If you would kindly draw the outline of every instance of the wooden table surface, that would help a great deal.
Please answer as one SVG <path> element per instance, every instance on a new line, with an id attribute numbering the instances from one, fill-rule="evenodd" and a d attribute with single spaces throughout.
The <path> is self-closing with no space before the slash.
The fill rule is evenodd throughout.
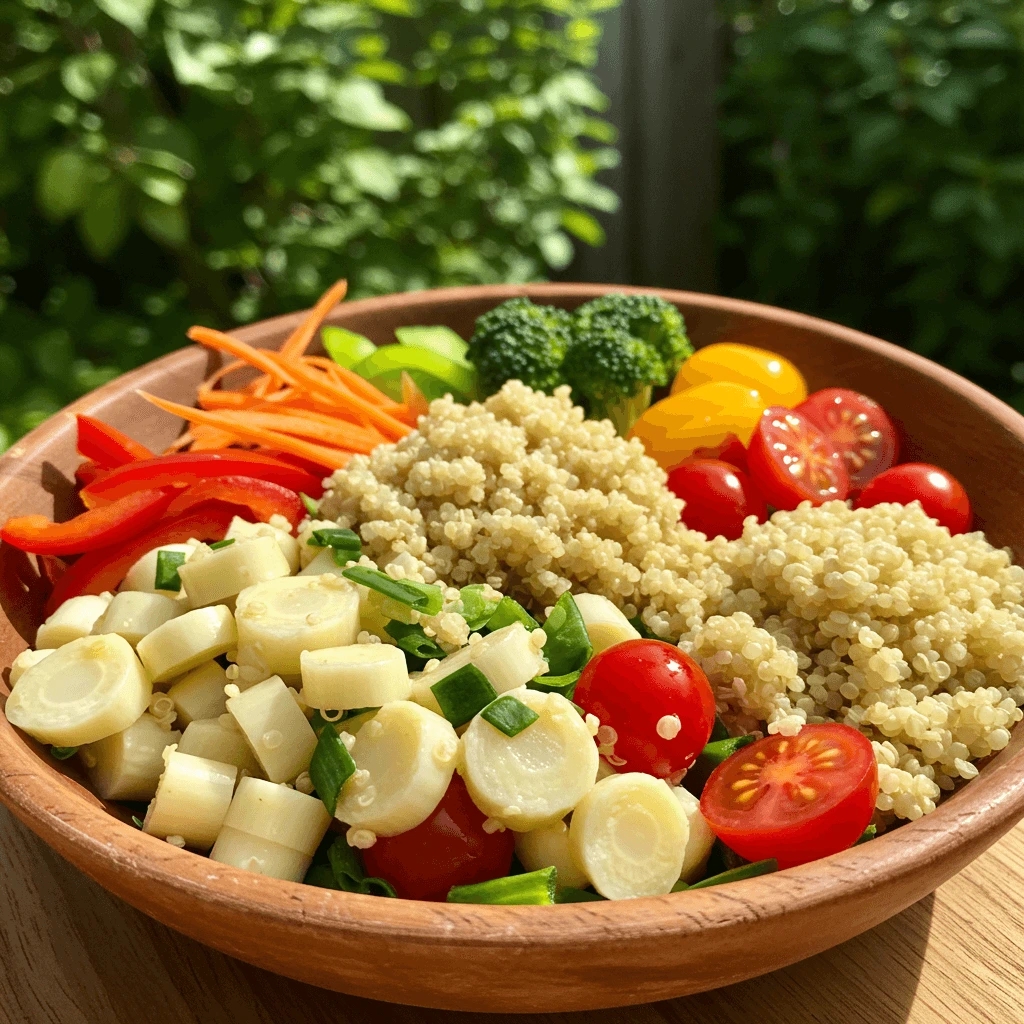
<path id="1" fill-rule="evenodd" d="M 322 991 L 240 963 L 163 927 L 110 895 L 65 862 L 0 807 L 0 1021 L 4 1024 L 279 1024 L 441 1024 L 455 1016 L 446 1012 L 402 1007 Z M 588 1013 L 513 1018 L 508 1015 L 458 1014 L 460 1024 L 490 1024 L 517 1020 L 569 1024 L 932 1024 L 1024 1024 L 1024 823 L 932 896 L 870 932 L 835 949 L 767 977 L 698 996 L 658 1004 Z"/>

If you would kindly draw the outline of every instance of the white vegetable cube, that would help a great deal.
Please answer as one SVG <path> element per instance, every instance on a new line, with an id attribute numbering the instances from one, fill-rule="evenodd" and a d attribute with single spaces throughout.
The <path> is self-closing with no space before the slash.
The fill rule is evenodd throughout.
<path id="1" fill-rule="evenodd" d="M 216 718 L 226 712 L 226 696 L 224 688 L 229 682 L 226 671 L 218 662 L 211 660 L 186 674 L 167 690 L 167 694 L 174 703 L 178 717 L 177 722 L 184 727 L 196 720 Z"/>
<path id="2" fill-rule="evenodd" d="M 556 868 L 558 884 L 579 888 L 584 888 L 590 884 L 588 877 L 573 860 L 569 845 L 569 829 L 564 821 L 559 820 L 541 828 L 515 835 L 515 850 L 519 861 L 528 872 L 543 869 L 552 866 Z"/>
<path id="3" fill-rule="evenodd" d="M 473 801 L 480 810 L 518 832 L 526 832 L 564 818 L 594 785 L 598 766 L 598 752 L 594 741 L 583 719 L 569 701 L 556 693 L 541 693 L 524 687 L 511 693 L 540 717 L 512 738 L 477 715 L 463 736 L 464 762 L 461 770 Z"/>
<path id="4" fill-rule="evenodd" d="M 18 654 L 12 663 L 9 675 L 9 683 L 12 688 L 26 671 L 54 652 L 55 647 L 38 650 L 27 649 Z"/>
<path id="5" fill-rule="evenodd" d="M 296 537 L 292 536 L 290 523 L 282 516 L 274 515 L 269 523 L 251 523 L 237 516 L 232 519 L 224 539 L 239 541 L 251 540 L 260 537 L 271 537 L 277 543 L 288 563 L 290 572 L 296 573 L 300 566 L 299 542 Z"/>
<path id="6" fill-rule="evenodd" d="M 165 767 L 145 817 L 142 831 L 158 837 L 181 836 L 189 847 L 204 851 L 213 845 L 221 829 L 232 798 L 237 772 L 234 766 L 182 753 L 169 747 L 165 752 Z"/>
<path id="7" fill-rule="evenodd" d="M 358 770 L 342 787 L 335 817 L 348 824 L 385 836 L 396 835 L 418 826 L 434 811 L 450 784 L 459 755 L 459 740 L 449 722 L 419 705 L 408 701 L 397 701 L 383 706 L 374 717 L 360 728 L 350 752 Z"/>
<path id="8" fill-rule="evenodd" d="M 569 838 L 572 857 L 587 874 L 596 890 L 608 899 L 623 899 L 668 893 L 680 878 L 690 827 L 680 802 L 666 782 L 643 773 L 626 773 L 609 777 L 596 784 L 577 806 L 571 820 Z"/>
<path id="9" fill-rule="evenodd" d="M 236 620 L 238 628 L 238 665 L 257 668 L 264 678 L 274 674 L 298 678 L 301 652 L 354 644 L 359 633 L 359 599 L 355 586 L 340 576 L 282 578 L 246 588 L 238 596 L 236 604 Z"/>
<path id="10" fill-rule="evenodd" d="M 320 549 L 314 548 L 319 553 L 297 574 L 302 577 L 329 574 L 340 575 L 342 569 L 334 559 L 333 549 L 329 548 Z"/>
<path id="11" fill-rule="evenodd" d="M 621 611 L 605 596 L 593 594 L 580 594 L 573 597 L 587 630 L 595 655 L 618 643 L 642 638 L 640 634 Z"/>
<path id="12" fill-rule="evenodd" d="M 302 697 L 307 706 L 319 709 L 346 710 L 368 707 L 379 707 L 389 702 L 408 699 L 412 691 L 405 656 L 396 646 L 372 643 L 303 652 L 301 657 Z"/>
<path id="13" fill-rule="evenodd" d="M 156 683 L 163 682 L 185 673 L 205 662 L 226 653 L 237 645 L 237 634 L 234 618 L 230 610 L 222 605 L 192 610 L 165 623 L 143 638 L 137 646 L 139 656 Z"/>
<path id="14" fill-rule="evenodd" d="M 54 649 L 91 634 L 96 623 L 106 611 L 113 596 L 108 593 L 100 595 L 85 595 L 71 598 L 59 606 L 38 628 L 35 646 L 39 649 Z"/>
<path id="15" fill-rule="evenodd" d="M 149 593 L 159 593 L 174 600 L 182 607 L 188 608 L 187 596 L 183 589 L 178 591 L 158 591 L 155 586 L 158 556 L 161 551 L 182 554 L 187 561 L 201 544 L 197 540 L 186 543 L 168 544 L 151 550 L 137 560 L 126 575 L 119 588 L 120 591 L 135 591 Z"/>
<path id="16" fill-rule="evenodd" d="M 240 782 L 211 855 L 213 860 L 270 876 L 298 882 L 302 881 L 318 845 L 325 835 L 331 819 L 321 800 L 289 788 L 258 779 L 246 778 Z"/>
<path id="17" fill-rule="evenodd" d="M 273 537 L 257 537 L 214 550 L 202 545 L 178 571 L 184 588 L 193 607 L 203 607 L 235 598 L 243 589 L 265 581 L 290 575 L 290 565 Z"/>
<path id="18" fill-rule="evenodd" d="M 488 678 L 496 692 L 500 694 L 524 685 L 547 671 L 547 664 L 540 652 L 542 648 L 535 647 L 531 641 L 532 634 L 520 623 L 516 622 L 490 634 L 468 648 L 471 662 Z"/>
<path id="19" fill-rule="evenodd" d="M 136 591 L 121 591 L 114 595 L 108 607 L 93 628 L 93 634 L 106 634 L 113 633 L 121 636 L 134 646 L 145 636 L 166 622 L 178 616 L 183 610 L 183 603 L 161 594 Z"/>
<path id="20" fill-rule="evenodd" d="M 680 877 L 682 881 L 689 883 L 699 880 L 703 875 L 716 837 L 701 814 L 699 798 L 682 787 L 674 787 L 673 791 L 681 806 L 688 823 L 688 838 L 686 843 Z"/>
<path id="21" fill-rule="evenodd" d="M 151 714 L 145 713 L 125 730 L 82 748 L 82 756 L 94 789 L 105 800 L 149 801 L 155 794 L 159 779 L 164 769 L 164 749 L 180 740 L 181 733 L 163 728 Z"/>
<path id="22" fill-rule="evenodd" d="M 317 740 L 316 735 L 300 709 L 289 689 L 280 678 L 275 676 L 227 700 L 228 713 L 234 718 L 269 780 L 273 782 L 289 781 L 308 768 Z"/>
<path id="23" fill-rule="evenodd" d="M 318 546 L 309 544 L 314 532 L 324 529 L 337 529 L 338 525 L 335 521 L 313 519 L 304 525 L 298 534 L 298 538 L 301 565 L 304 569 L 325 550 Z"/>
<path id="24" fill-rule="evenodd" d="M 245 737 L 232 719 L 230 725 L 226 725 L 222 719 L 200 719 L 192 722 L 186 727 L 178 746 L 179 752 L 235 766 L 241 772 L 256 776 L 262 776 L 263 772 Z"/>
<path id="25" fill-rule="evenodd" d="M 66 747 L 78 746 L 97 741 L 126 729 L 147 710 L 152 692 L 149 677 L 127 641 L 114 634 L 103 636 L 87 636 L 65 645 L 23 673 L 8 698 L 5 709 L 8 720 L 41 742 Z"/>

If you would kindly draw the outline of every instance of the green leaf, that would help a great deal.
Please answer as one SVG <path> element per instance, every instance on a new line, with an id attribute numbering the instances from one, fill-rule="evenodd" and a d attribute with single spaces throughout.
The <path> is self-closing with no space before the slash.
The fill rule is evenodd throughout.
<path id="1" fill-rule="evenodd" d="M 406 113 L 386 100 L 379 84 L 365 79 L 352 78 L 337 84 L 328 98 L 328 106 L 334 117 L 350 125 L 380 131 L 404 131 L 411 127 L 412 122 Z"/>
<path id="2" fill-rule="evenodd" d="M 45 216 L 56 222 L 62 221 L 83 208 L 88 200 L 94 185 L 93 165 L 87 157 L 74 149 L 53 150 L 43 161 L 37 181 L 36 194 L 38 203 Z"/>
<path id="3" fill-rule="evenodd" d="M 369 339 L 364 336 L 341 327 L 329 326 L 322 329 L 322 342 L 327 353 L 335 362 L 346 368 L 352 368 L 375 351 L 377 346 Z"/>
<path id="4" fill-rule="evenodd" d="M 604 229 L 595 218 L 591 215 L 579 210 L 568 208 L 562 211 L 561 222 L 563 227 L 582 241 L 594 247 L 603 245 L 607 239 Z"/>
<path id="5" fill-rule="evenodd" d="M 541 252 L 545 260 L 553 270 L 564 270 L 573 259 L 574 248 L 570 240 L 564 233 L 557 231 L 543 236 L 539 242 Z"/>
<path id="6" fill-rule="evenodd" d="M 137 36 L 142 36 L 147 28 L 148 20 L 154 5 L 155 0 L 95 0 L 96 4 L 105 14 L 127 27 Z"/>
<path id="7" fill-rule="evenodd" d="M 103 93 L 117 68 L 117 61 L 112 55 L 104 51 L 96 51 L 90 53 L 78 54 L 68 58 L 63 62 L 61 70 L 61 79 L 65 88 L 71 95 L 85 103 L 91 103 Z"/>
<path id="8" fill-rule="evenodd" d="M 467 359 L 468 345 L 455 331 L 445 326 L 409 326 L 395 329 L 395 334 L 400 344 L 410 346 L 428 349 L 449 360 L 470 365 Z"/>
<path id="9" fill-rule="evenodd" d="M 401 180 L 396 171 L 396 161 L 388 152 L 378 149 L 366 149 L 349 152 L 344 157 L 344 162 L 355 186 L 365 193 L 370 194 L 389 202 L 396 200 L 401 193 Z"/>
<path id="10" fill-rule="evenodd" d="M 105 262 L 119 247 L 127 235 L 131 225 L 125 189 L 119 179 L 112 179 L 96 187 L 77 220 L 78 233 L 90 254 L 99 262 Z"/>
<path id="11" fill-rule="evenodd" d="M 353 367 L 354 371 L 394 398 L 401 399 L 400 377 L 403 370 L 409 372 L 428 400 L 440 397 L 447 392 L 454 392 L 457 397 L 470 397 L 476 390 L 475 370 L 467 364 L 450 360 L 429 349 L 398 345 L 387 345 L 376 349 L 374 353 Z"/>
<path id="12" fill-rule="evenodd" d="M 419 4 L 413 0 L 363 0 L 367 5 L 389 14 L 412 17 L 420 13 Z"/>
<path id="13" fill-rule="evenodd" d="M 181 206 L 169 206 L 145 197 L 140 203 L 136 212 L 138 223 L 147 234 L 156 241 L 173 249 L 181 248 L 188 241 L 189 231 L 187 214 Z"/>

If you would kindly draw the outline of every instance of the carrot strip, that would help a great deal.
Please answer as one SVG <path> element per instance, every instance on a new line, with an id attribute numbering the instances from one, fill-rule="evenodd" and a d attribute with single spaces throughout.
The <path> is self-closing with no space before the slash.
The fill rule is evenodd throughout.
<path id="1" fill-rule="evenodd" d="M 210 348 L 228 353 L 245 363 L 263 371 L 267 375 L 276 378 L 284 376 L 282 369 L 275 358 L 278 354 L 255 348 L 229 335 L 213 329 L 200 326 L 193 326 L 186 333 L 190 339 Z M 294 380 L 290 381 L 286 379 L 284 383 L 294 383 Z"/>
<path id="2" fill-rule="evenodd" d="M 323 321 L 333 308 L 343 300 L 347 292 L 348 285 L 346 280 L 339 280 L 326 291 L 312 308 L 306 318 L 281 347 L 280 354 L 288 359 L 300 358 L 305 352 Z"/>
<path id="3" fill-rule="evenodd" d="M 336 419 L 332 421 L 328 417 L 308 418 L 296 413 L 270 413 L 248 410 L 242 412 L 226 412 L 219 414 L 222 418 L 226 429 L 239 428 L 249 425 L 273 430 L 321 441 L 328 446 L 346 449 L 355 452 L 368 453 L 386 440 L 376 431 L 364 429 Z"/>
<path id="4" fill-rule="evenodd" d="M 324 446 L 261 427 L 228 421 L 227 414 L 199 410 L 159 398 L 140 390 L 139 395 L 162 410 L 185 419 L 190 422 L 225 430 L 240 438 L 296 455 L 331 469 L 344 468 L 353 453 Z"/>

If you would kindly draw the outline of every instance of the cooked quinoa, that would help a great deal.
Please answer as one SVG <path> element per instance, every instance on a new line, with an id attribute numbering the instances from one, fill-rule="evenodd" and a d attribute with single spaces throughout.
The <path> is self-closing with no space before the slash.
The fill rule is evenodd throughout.
<path id="1" fill-rule="evenodd" d="M 763 526 L 750 519 L 740 540 L 708 539 L 678 523 L 683 504 L 666 487 L 666 475 L 636 441 L 623 441 L 608 422 L 587 421 L 562 387 L 549 397 L 512 381 L 486 401 L 463 406 L 448 398 L 436 400 L 412 436 L 354 459 L 334 475 L 319 512 L 323 518 L 360 531 L 366 556 L 394 576 L 449 584 L 486 583 L 542 611 L 567 590 L 602 594 L 698 659 L 715 688 L 719 710 L 734 733 L 759 731 L 794 735 L 805 722 L 839 721 L 860 728 L 873 742 L 879 767 L 879 818 L 916 818 L 934 809 L 941 793 L 978 774 L 974 762 L 1006 746 L 1024 703 L 1024 571 L 979 533 L 951 536 L 916 504 L 852 510 L 842 501 L 777 513 Z M 459 592 L 450 589 L 445 610 L 423 624 L 445 644 L 465 644 L 453 613 Z"/>

